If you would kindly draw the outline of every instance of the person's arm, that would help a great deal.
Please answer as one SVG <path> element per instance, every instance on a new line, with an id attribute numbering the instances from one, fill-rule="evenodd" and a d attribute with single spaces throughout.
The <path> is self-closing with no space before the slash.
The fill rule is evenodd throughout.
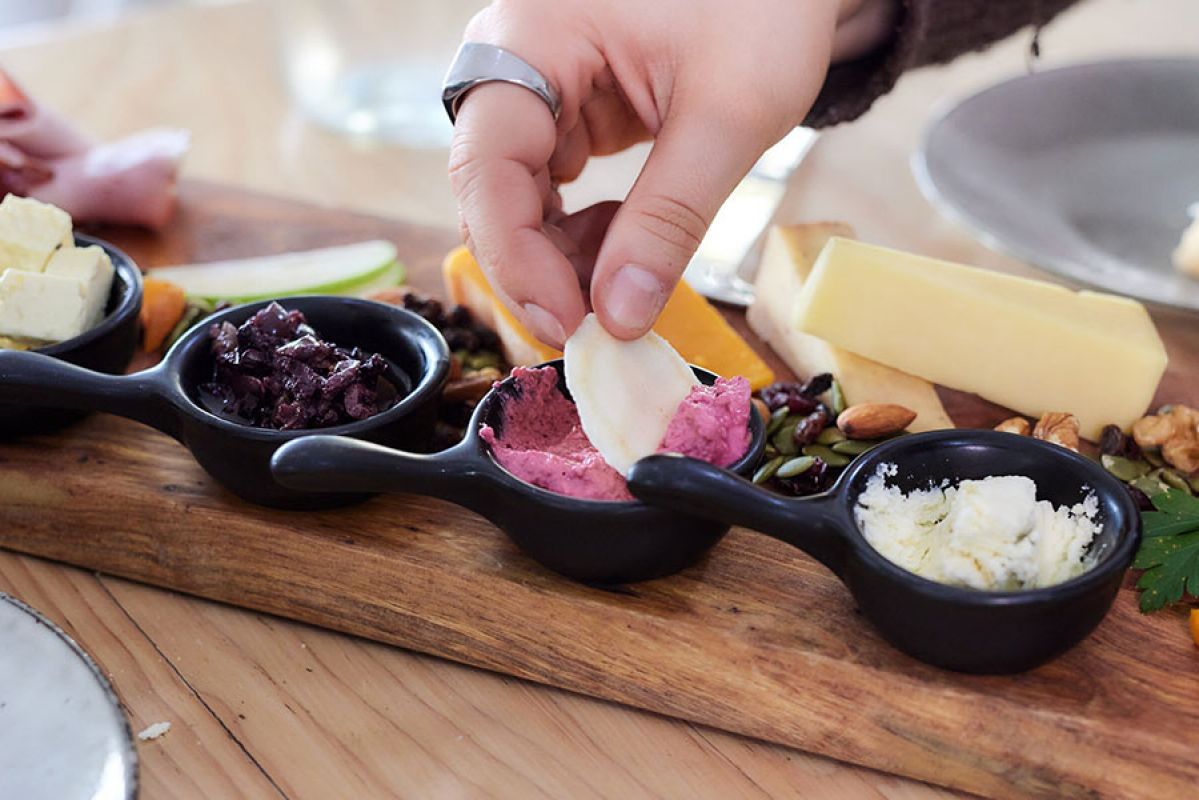
<path id="1" fill-rule="evenodd" d="M 874 101 L 891 90 L 901 75 L 914 68 L 951 61 L 959 55 L 984 48 L 1028 26 L 1041 27 L 1079 0 L 886 0 L 889 7 L 888 32 L 881 38 L 884 44 L 850 58 L 834 59 L 819 95 L 804 121 L 808 126 L 823 127 L 854 119 L 866 112 Z M 877 36 L 877 29 L 871 28 L 867 35 Z"/>
<path id="2" fill-rule="evenodd" d="M 767 0 L 496 0 L 470 23 L 465 39 L 506 48 L 534 67 L 561 93 L 561 112 L 556 122 L 542 98 L 518 86 L 492 81 L 469 91 L 461 105 L 450 155 L 449 176 L 459 203 L 462 235 L 506 305 L 541 340 L 560 347 L 591 308 L 612 335 L 631 340 L 651 328 L 724 200 L 767 148 L 800 123 L 828 124 L 858 115 L 906 69 L 941 59 L 1013 30 L 1064 4 L 1056 0 Z M 602 203 L 567 215 L 556 187 L 577 177 L 591 156 L 614 153 L 649 138 L 655 144 L 639 177 L 625 201 Z"/>

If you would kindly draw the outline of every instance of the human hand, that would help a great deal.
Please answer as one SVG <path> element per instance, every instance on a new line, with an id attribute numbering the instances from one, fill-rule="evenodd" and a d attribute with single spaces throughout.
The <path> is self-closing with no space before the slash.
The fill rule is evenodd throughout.
<path id="1" fill-rule="evenodd" d="M 586 314 L 590 302 L 606 329 L 622 339 L 636 338 L 650 329 L 722 203 L 765 150 L 802 121 L 817 96 L 831 59 L 857 57 L 871 48 L 889 29 L 894 0 L 662 0 L 634 3 L 627 0 L 496 0 L 469 23 L 464 40 L 494 44 L 517 54 L 544 75 L 560 92 L 563 107 L 556 125 L 543 100 L 521 87 L 493 81 L 472 89 L 459 108 L 448 171 L 458 202 L 463 236 L 506 305 L 542 341 L 560 347 Z M 626 201 L 602 203 L 569 215 L 563 211 L 557 186 L 577 178 L 590 156 L 610 154 L 652 137 L 655 145 Z"/>

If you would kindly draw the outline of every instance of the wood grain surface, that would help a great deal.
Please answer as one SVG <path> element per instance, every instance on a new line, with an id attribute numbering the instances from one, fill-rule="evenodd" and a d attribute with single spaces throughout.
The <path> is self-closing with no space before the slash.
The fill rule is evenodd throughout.
<path id="1" fill-rule="evenodd" d="M 98 415 L 58 436 L 0 445 L 0 539 L 5 547 L 353 633 L 493 670 L 945 785 L 995 796 L 1131 796 L 1150 786 L 1162 797 L 1188 797 L 1199 778 L 1199 702 L 1193 690 L 1199 656 L 1180 633 L 1177 613 L 1141 617 L 1128 590 L 1093 637 L 1058 661 L 1026 675 L 1004 678 L 959 676 L 924 666 L 888 648 L 854 610 L 847 592 L 823 567 L 781 544 L 737 529 L 702 563 L 674 577 L 611 591 L 572 584 L 539 568 L 482 519 L 444 503 L 417 497 L 383 497 L 349 510 L 305 514 L 264 510 L 242 503 L 213 484 L 176 442 L 132 423 Z M 396 239 L 416 286 L 438 289 L 437 264 L 449 243 L 444 233 L 193 184 L 184 193 L 184 213 L 164 238 L 101 230 L 146 266 L 191 259 L 245 255 L 371 236 Z M 1162 396 L 1196 402 L 1194 327 L 1182 316 L 1164 320 L 1163 330 L 1177 359 Z M 1005 413 L 956 394 L 947 399 L 960 420 L 973 424 L 996 421 Z M 157 631 L 154 638 L 182 642 L 192 631 Z"/>

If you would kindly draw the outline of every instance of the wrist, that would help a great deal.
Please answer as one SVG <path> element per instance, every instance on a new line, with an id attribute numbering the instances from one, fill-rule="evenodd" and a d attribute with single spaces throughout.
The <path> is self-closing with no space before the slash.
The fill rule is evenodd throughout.
<path id="1" fill-rule="evenodd" d="M 833 43 L 832 62 L 836 63 L 854 60 L 868 54 L 882 46 L 893 36 L 900 9 L 900 0 L 841 0 Z"/>

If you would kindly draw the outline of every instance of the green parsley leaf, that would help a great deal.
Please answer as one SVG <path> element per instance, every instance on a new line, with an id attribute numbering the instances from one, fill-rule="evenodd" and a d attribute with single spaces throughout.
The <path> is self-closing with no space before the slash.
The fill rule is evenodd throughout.
<path id="1" fill-rule="evenodd" d="M 1143 512 L 1143 538 L 1133 566 L 1144 571 L 1136 586 L 1141 589 L 1140 606 L 1142 612 L 1148 613 L 1180 601 L 1186 593 L 1199 596 L 1199 500 L 1185 492 L 1174 489 L 1154 495 L 1150 498 L 1156 510 Z"/>

